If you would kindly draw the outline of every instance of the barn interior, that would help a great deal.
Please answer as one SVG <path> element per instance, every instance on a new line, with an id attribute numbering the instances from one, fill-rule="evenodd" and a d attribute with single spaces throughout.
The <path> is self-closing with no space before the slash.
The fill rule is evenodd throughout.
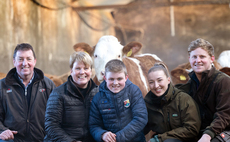
<path id="1" fill-rule="evenodd" d="M 73 45 L 77 43 L 84 42 L 93 47 L 98 41 L 101 36 L 106 35 L 113 35 L 118 38 L 123 46 L 132 41 L 137 41 L 142 43 L 143 47 L 140 53 L 150 53 L 155 54 L 165 62 L 170 71 L 180 64 L 188 62 L 188 57 L 187 48 L 190 42 L 198 38 L 202 38 L 212 43 L 215 48 L 215 54 L 216 60 L 222 51 L 230 49 L 230 0 L 118 0 L 114 1 L 102 0 L 11 0 L 6 1 L 0 1 L 0 52 L 1 54 L 0 58 L 1 64 L 0 72 L 7 73 L 13 66 L 13 51 L 17 44 L 22 43 L 29 43 L 34 47 L 37 58 L 37 62 L 36 67 L 41 69 L 46 73 L 56 75 L 61 75 L 69 71 L 69 57 L 74 50 Z"/>

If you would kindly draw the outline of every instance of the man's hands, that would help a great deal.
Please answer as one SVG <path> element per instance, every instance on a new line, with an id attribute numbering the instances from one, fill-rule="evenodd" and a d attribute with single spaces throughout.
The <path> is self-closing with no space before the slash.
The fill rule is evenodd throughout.
<path id="1" fill-rule="evenodd" d="M 14 134 L 15 134 L 19 133 L 16 131 L 7 130 L 3 131 L 0 135 L 0 139 L 3 140 L 7 140 L 14 139 Z"/>
<path id="2" fill-rule="evenodd" d="M 105 132 L 102 136 L 102 140 L 105 142 L 116 142 L 116 134 L 115 134 L 111 132 Z"/>
<path id="3" fill-rule="evenodd" d="M 203 134 L 201 138 L 200 138 L 198 142 L 210 142 L 211 141 L 211 137 L 207 134 Z"/>

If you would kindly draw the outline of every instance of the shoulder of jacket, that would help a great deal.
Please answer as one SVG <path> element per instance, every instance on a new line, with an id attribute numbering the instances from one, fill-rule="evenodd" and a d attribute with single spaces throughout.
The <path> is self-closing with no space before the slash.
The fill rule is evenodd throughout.
<path id="1" fill-rule="evenodd" d="M 93 98 L 93 100 L 97 101 L 101 99 L 103 96 L 103 94 L 106 94 L 102 91 L 98 91 L 97 94 L 96 92 Z"/>
<path id="2" fill-rule="evenodd" d="M 1 86 L 5 83 L 5 78 L 4 78 L 0 80 L 0 85 Z M 0 89 L 2 88 L 0 87 Z"/>
<path id="3" fill-rule="evenodd" d="M 43 80 L 45 81 L 43 82 L 50 84 L 54 84 L 54 82 L 49 78 L 45 76 L 44 76 Z"/>
<path id="4" fill-rule="evenodd" d="M 185 92 L 179 89 L 175 88 L 175 89 L 179 91 L 176 91 L 176 96 L 185 101 L 186 99 L 191 98 L 191 96 Z"/>
<path id="5" fill-rule="evenodd" d="M 126 89 L 127 90 L 125 91 L 134 92 L 135 95 L 138 91 L 141 92 L 140 88 L 136 85 L 132 83 L 124 89 Z"/>
<path id="6" fill-rule="evenodd" d="M 218 81 L 220 81 L 224 79 L 226 80 L 230 80 L 230 76 L 228 76 L 228 75 L 224 73 L 219 71 L 219 73 L 216 79 Z"/>
<path id="7" fill-rule="evenodd" d="M 184 92 L 188 93 L 190 91 L 191 83 L 191 79 L 185 84 L 176 84 L 174 87 Z"/>

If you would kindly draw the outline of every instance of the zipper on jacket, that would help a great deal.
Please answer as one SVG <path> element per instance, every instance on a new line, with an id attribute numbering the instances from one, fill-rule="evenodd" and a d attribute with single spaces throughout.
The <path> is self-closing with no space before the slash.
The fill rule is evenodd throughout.
<path id="1" fill-rule="evenodd" d="M 88 116 L 89 114 L 87 107 L 87 101 L 85 100 L 88 100 L 90 98 L 89 95 L 86 94 L 86 97 L 83 97 L 84 101 L 83 100 L 84 103 L 85 111 L 87 111 L 87 113 L 85 113 L 85 119 L 90 117 Z M 88 123 L 85 123 L 85 128 L 83 129 L 84 139 L 85 141 L 87 139 L 85 134 L 87 133 L 85 132 L 88 127 Z"/>
<path id="2" fill-rule="evenodd" d="M 172 130 L 171 128 L 170 119 L 170 113 L 168 111 L 168 121 L 169 129 Z"/>
<path id="3" fill-rule="evenodd" d="M 119 129 L 121 129 L 121 124 L 120 120 L 121 122 L 120 118 L 120 114 L 118 108 L 118 106 L 116 105 L 115 104 L 117 104 L 117 98 L 116 99 L 115 94 L 112 94 L 113 98 L 114 101 L 114 105 L 116 109 L 116 113 L 118 117 L 119 122 L 118 120 L 119 124 L 118 122 L 119 125 Z"/>
<path id="4" fill-rule="evenodd" d="M 39 82 L 37 81 L 33 83 L 32 86 L 30 99 L 30 103 L 28 107 L 28 104 L 26 96 L 27 98 L 26 94 L 25 97 L 27 105 L 27 111 L 26 126 L 26 132 L 30 137 L 30 131 L 29 126 L 30 120 L 30 116 L 31 112 L 30 114 L 31 108 L 32 101 L 31 103 L 31 101 L 34 87 L 35 84 Z M 37 91 L 39 87 L 38 85 L 37 89 Z M 39 91 L 35 92 L 36 94 L 34 95 L 38 94 L 36 93 Z M 26 89 L 26 93 L 27 95 L 27 91 Z"/>

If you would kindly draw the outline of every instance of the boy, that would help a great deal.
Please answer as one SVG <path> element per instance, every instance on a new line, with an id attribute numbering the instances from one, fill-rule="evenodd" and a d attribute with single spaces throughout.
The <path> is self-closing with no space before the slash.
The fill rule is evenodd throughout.
<path id="1" fill-rule="evenodd" d="M 145 142 L 145 137 L 143 131 L 143 129 L 147 123 L 147 111 L 143 97 L 141 92 L 139 88 L 131 82 L 128 78 L 126 67 L 122 61 L 115 59 L 108 62 L 105 67 L 105 72 L 104 81 L 100 84 L 99 91 L 92 100 L 89 121 L 90 132 L 96 141 L 113 142 Z"/>

